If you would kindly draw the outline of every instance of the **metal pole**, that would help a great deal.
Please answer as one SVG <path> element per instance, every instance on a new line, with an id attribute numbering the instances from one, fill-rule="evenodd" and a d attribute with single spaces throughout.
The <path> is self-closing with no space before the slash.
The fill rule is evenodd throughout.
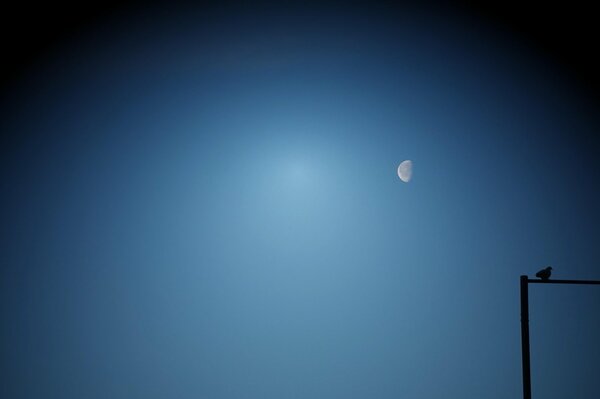
<path id="1" fill-rule="evenodd" d="M 522 350 L 522 364 L 523 386 L 523 399 L 531 399 L 530 359 L 529 328 L 529 317 L 528 294 L 528 278 L 525 274 L 520 277 L 520 288 L 521 310 L 521 328 Z"/>
<path id="2" fill-rule="evenodd" d="M 523 399 L 531 399 L 530 349 L 529 330 L 529 317 L 528 294 L 528 283 L 551 284 L 571 284 L 600 285 L 600 280 L 570 280 L 530 279 L 525 275 L 520 275 L 521 319 L 522 358 L 523 388 Z"/>
<path id="3" fill-rule="evenodd" d="M 550 279 L 546 280 L 536 279 L 527 279 L 528 283 L 552 284 L 567 284 L 590 285 L 600 285 L 600 280 L 560 280 Z"/>

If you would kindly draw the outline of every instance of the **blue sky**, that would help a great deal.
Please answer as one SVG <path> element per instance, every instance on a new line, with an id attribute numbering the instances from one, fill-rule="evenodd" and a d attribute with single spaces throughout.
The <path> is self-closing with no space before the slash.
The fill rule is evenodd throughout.
<path id="1" fill-rule="evenodd" d="M 518 278 L 552 264 L 557 278 L 598 279 L 596 149 L 591 140 L 598 126 L 591 102 L 565 68 L 551 62 L 517 36 L 467 15 L 432 9 L 360 8 L 225 8 L 130 11 L 61 42 L 12 89 L 2 126 L 6 135 L 2 164 L 2 343 L 3 396 L 14 398 L 375 398 L 504 398 L 521 396 Z M 532 381 L 534 397 L 597 397 L 599 312 L 600 294 L 596 288 L 531 286 Z M 399 181 L 395 169 L 404 158 L 415 163 L 412 182 Z"/>

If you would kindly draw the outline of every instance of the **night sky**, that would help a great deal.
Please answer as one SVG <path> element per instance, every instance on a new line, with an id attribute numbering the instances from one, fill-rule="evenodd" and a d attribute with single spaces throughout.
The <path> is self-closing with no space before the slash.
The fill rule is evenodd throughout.
<path id="1" fill-rule="evenodd" d="M 271 4 L 219 2 L 212 5 L 106 4 L 74 9 L 60 3 L 40 9 L 14 8 L 4 15 L 14 24 L 2 27 L 5 59 L 2 69 L 0 137 L 0 396 L 4 398 L 143 398 L 266 399 L 517 398 L 522 396 L 519 277 L 552 265 L 554 278 L 600 280 L 598 82 L 590 10 L 457 4 L 393 5 L 386 3 Z M 530 285 L 531 355 L 533 398 L 600 398 L 600 287 Z M 413 180 L 405 184 L 395 173 L 400 161 L 413 160 Z"/>

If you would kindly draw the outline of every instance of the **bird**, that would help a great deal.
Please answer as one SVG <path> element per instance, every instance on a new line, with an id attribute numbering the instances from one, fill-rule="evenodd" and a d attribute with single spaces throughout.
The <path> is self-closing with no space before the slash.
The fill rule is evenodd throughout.
<path id="1" fill-rule="evenodd" d="M 540 279 L 545 281 L 549 279 L 551 275 L 552 266 L 551 268 L 550 266 L 541 270 L 536 273 L 536 277 L 540 278 Z"/>

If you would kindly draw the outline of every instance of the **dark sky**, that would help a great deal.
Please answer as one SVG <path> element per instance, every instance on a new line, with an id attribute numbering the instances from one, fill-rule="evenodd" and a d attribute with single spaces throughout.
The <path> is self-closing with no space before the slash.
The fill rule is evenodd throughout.
<path id="1" fill-rule="evenodd" d="M 600 279 L 598 229 L 598 65 L 591 12 L 574 3 L 567 9 L 518 4 L 393 5 L 384 3 L 273 4 L 153 5 L 96 3 L 79 8 L 59 3 L 38 8 L 15 6 L 4 13 L 2 104 L 0 155 L 0 316 L 0 396 L 12 398 L 200 398 L 218 399 L 342 398 L 513 398 L 521 396 L 519 276 L 552 265 L 557 279 Z M 533 395 L 545 398 L 598 398 L 600 293 L 596 287 L 533 285 L 530 290 Z M 413 181 L 403 184 L 395 169 L 404 158 L 414 161 Z"/>

